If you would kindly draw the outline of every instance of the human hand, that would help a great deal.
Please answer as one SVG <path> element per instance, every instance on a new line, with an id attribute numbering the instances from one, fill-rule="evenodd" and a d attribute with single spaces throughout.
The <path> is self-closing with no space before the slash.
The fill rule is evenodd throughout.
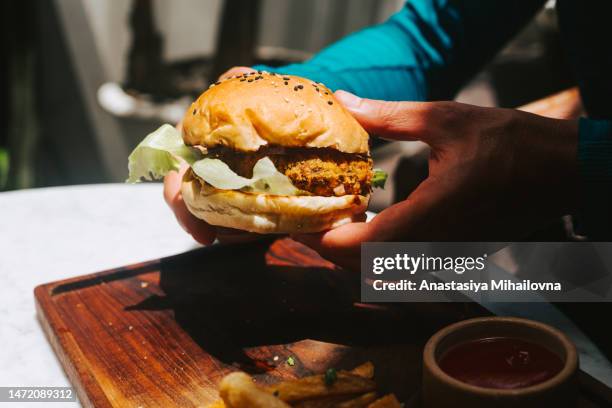
<path id="1" fill-rule="evenodd" d="M 452 102 L 386 102 L 363 99 L 339 90 L 335 95 L 364 127 L 371 134 L 394 140 L 422 140 L 430 146 L 429 175 L 405 200 L 384 210 L 369 223 L 352 223 L 324 233 L 294 236 L 296 239 L 312 247 L 327 259 L 349 268 L 359 269 L 360 243 L 368 241 L 425 241 L 448 240 L 506 241 L 519 238 L 553 218 L 567 213 L 574 207 L 576 198 L 577 146 L 577 122 L 547 118 L 511 109 L 485 108 Z"/>
<path id="2" fill-rule="evenodd" d="M 187 208 L 183 200 L 181 192 L 181 186 L 183 177 L 188 168 L 187 163 L 181 166 L 178 172 L 171 172 L 164 177 L 164 199 L 174 214 L 180 226 L 187 232 L 192 235 L 195 240 L 204 245 L 210 245 L 217 237 L 221 242 L 228 243 L 233 243 L 253 241 L 261 238 L 261 235 L 246 232 L 233 229 L 213 226 L 194 216 Z M 219 77 L 220 80 L 229 77 L 255 71 L 248 67 L 234 67 L 227 71 Z M 180 122 L 176 127 L 181 128 Z"/>

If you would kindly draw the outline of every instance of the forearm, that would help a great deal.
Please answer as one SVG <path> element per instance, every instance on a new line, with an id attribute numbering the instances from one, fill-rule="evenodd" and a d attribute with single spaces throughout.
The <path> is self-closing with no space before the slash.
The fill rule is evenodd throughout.
<path id="1" fill-rule="evenodd" d="M 376 99 L 397 100 L 425 100 L 427 97 L 426 82 L 423 71 L 430 68 L 433 63 L 431 56 L 418 57 L 418 44 L 397 22 L 406 19 L 407 11 L 403 10 L 385 23 L 377 26 L 371 27 L 351 35 L 325 48 L 308 61 L 276 68 L 260 66 L 254 68 L 269 70 L 306 77 L 318 82 L 322 82 L 332 90 L 343 89 L 362 96 Z"/>
<path id="2" fill-rule="evenodd" d="M 385 23 L 360 31 L 330 46 L 305 63 L 290 65 L 274 69 L 262 66 L 255 68 L 302 76 L 323 82 L 333 90 L 344 89 L 363 97 L 387 100 L 432 100 L 451 99 L 464 83 L 472 77 L 533 15 L 542 6 L 543 0 L 524 0 L 520 2 L 485 2 L 473 0 L 423 0 L 418 2 L 407 1 L 404 7 Z"/>

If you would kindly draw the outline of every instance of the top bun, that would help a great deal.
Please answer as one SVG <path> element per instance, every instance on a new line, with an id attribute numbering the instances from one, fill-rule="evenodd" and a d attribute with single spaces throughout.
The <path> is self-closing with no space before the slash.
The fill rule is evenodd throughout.
<path id="1" fill-rule="evenodd" d="M 301 77 L 261 72 L 236 76 L 213 85 L 190 106 L 183 120 L 183 139 L 186 144 L 207 147 L 224 146 L 240 151 L 255 151 L 266 145 L 292 147 L 331 148 L 347 153 L 369 153 L 368 134 L 350 114 L 334 97 L 332 92 L 323 85 Z"/>

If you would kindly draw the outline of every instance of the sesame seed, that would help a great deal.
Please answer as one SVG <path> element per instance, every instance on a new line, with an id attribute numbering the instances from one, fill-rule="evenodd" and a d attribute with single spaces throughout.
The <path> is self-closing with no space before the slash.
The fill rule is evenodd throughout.
<path id="1" fill-rule="evenodd" d="M 303 85 L 302 86 L 301 84 L 297 86 L 299 90 L 300 89 L 303 89 L 304 88 Z"/>
<path id="2" fill-rule="evenodd" d="M 219 85 L 221 82 L 222 81 L 219 81 L 215 82 L 215 85 Z"/>
<path id="3" fill-rule="evenodd" d="M 253 82 L 253 79 L 248 79 L 247 83 L 248 82 Z"/>
<path id="4" fill-rule="evenodd" d="M 319 88 L 317 86 L 315 89 L 316 92 L 319 92 Z"/>
<path id="5" fill-rule="evenodd" d="M 284 78 L 283 76 L 283 80 L 288 81 L 290 80 L 290 78 L 285 76 Z"/>
<path id="6" fill-rule="evenodd" d="M 258 70 L 257 73 L 260 74 L 263 72 L 260 70 Z"/>
<path id="7" fill-rule="evenodd" d="M 298 90 L 298 86 L 296 86 L 293 88 L 295 92 L 296 91 Z"/>
<path id="8" fill-rule="evenodd" d="M 329 92 L 325 91 L 324 93 L 325 95 L 329 95 Z"/>
<path id="9" fill-rule="evenodd" d="M 196 115 L 196 109 L 193 110 L 193 115 Z"/>
<path id="10" fill-rule="evenodd" d="M 332 101 L 328 101 L 328 102 L 329 105 L 333 105 L 333 102 Z"/>
<path id="11" fill-rule="evenodd" d="M 285 80 L 284 85 L 288 85 L 288 82 L 286 81 Z"/>
<path id="12" fill-rule="evenodd" d="M 242 82 L 247 81 L 245 80 L 247 79 L 243 78 L 239 80 L 241 81 L 239 82 Z"/>

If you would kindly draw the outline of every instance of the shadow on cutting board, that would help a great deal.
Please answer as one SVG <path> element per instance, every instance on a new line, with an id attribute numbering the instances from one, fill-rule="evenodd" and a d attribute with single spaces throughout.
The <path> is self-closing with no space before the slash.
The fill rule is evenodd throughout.
<path id="1" fill-rule="evenodd" d="M 236 364 L 249 371 L 256 371 L 256 366 L 244 352 L 245 348 L 276 344 L 283 344 L 309 339 L 352 346 L 391 346 L 395 344 L 422 344 L 435 330 L 449 323 L 481 313 L 474 305 L 420 304 L 393 306 L 359 304 L 359 277 L 357 273 L 343 270 L 324 260 L 305 246 L 286 238 L 242 245 L 218 245 L 163 260 L 161 266 L 160 287 L 166 296 L 160 297 L 154 296 L 130 308 L 131 310 L 156 309 L 172 309 L 179 325 L 207 352 L 226 364 Z"/>

